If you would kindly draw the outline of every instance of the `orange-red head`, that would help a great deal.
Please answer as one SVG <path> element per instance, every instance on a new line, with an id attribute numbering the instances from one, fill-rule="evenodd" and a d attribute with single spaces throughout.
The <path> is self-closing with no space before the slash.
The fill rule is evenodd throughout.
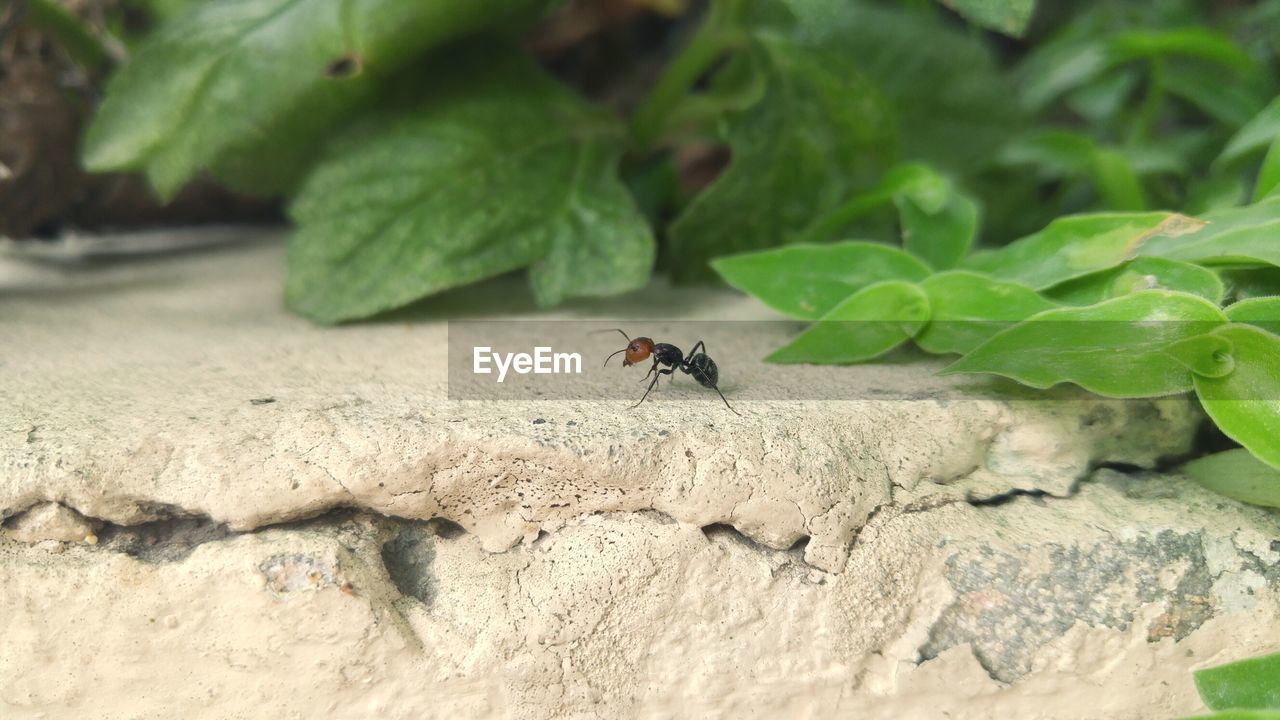
<path id="1" fill-rule="evenodd" d="M 628 341 L 627 347 L 615 352 L 608 356 L 605 361 L 605 366 L 611 358 L 621 353 L 625 353 L 623 363 L 624 367 L 633 365 L 642 362 L 651 356 L 655 344 L 653 340 L 647 337 L 638 337 L 634 339 L 629 338 L 623 331 L 618 330 Z"/>
<path id="2" fill-rule="evenodd" d="M 625 350 L 623 365 L 624 367 L 639 363 L 650 357 L 654 347 L 654 343 L 649 337 L 639 337 L 630 341 Z"/>

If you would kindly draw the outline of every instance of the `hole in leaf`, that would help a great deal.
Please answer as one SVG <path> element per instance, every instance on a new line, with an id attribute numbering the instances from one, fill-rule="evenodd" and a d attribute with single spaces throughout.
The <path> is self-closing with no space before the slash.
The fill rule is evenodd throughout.
<path id="1" fill-rule="evenodd" d="M 326 66 L 325 75 L 331 79 L 343 79 L 353 77 L 359 74 L 362 70 L 362 61 L 359 55 L 351 54 L 336 59 L 332 61 Z"/>

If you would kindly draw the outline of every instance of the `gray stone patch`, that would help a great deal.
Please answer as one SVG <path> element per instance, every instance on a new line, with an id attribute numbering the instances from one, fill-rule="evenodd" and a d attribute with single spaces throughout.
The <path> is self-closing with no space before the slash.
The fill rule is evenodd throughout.
<path id="1" fill-rule="evenodd" d="M 1214 580 L 1205 556 L 1203 532 L 1182 533 L 1166 530 L 1156 534 L 1084 546 L 1051 543 L 1035 554 L 1018 557 L 987 546 L 951 555 L 946 562 L 945 576 L 958 598 L 942 612 L 919 651 L 921 661 L 932 659 L 954 645 L 969 644 L 981 665 L 997 680 L 1011 683 L 1029 672 L 1036 650 L 1078 623 L 1126 631 L 1134 621 L 1135 613 L 1142 605 L 1162 601 L 1166 610 L 1147 626 L 1147 640 L 1152 643 L 1167 637 L 1182 640 L 1215 613 Z"/>
<path id="2" fill-rule="evenodd" d="M 381 557 L 390 578 L 402 595 L 414 598 L 429 606 L 437 592 L 436 581 L 430 569 L 435 557 L 435 534 L 427 523 L 403 523 L 394 537 L 384 543 L 381 548 Z"/>

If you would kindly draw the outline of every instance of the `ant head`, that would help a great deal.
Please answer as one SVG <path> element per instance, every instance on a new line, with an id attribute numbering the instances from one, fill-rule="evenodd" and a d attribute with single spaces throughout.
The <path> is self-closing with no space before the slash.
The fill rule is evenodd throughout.
<path id="1" fill-rule="evenodd" d="M 625 350 L 625 354 L 623 364 L 624 367 L 632 365 L 643 361 L 651 355 L 654 347 L 654 343 L 650 338 L 644 337 L 639 337 L 630 341 Z"/>
<path id="2" fill-rule="evenodd" d="M 617 328 L 617 331 L 627 339 L 628 343 L 626 347 L 611 354 L 605 361 L 606 366 L 611 358 L 619 354 L 625 353 L 623 363 L 624 367 L 641 362 L 651 355 L 655 344 L 650 338 L 644 337 L 631 338 L 623 331 Z"/>

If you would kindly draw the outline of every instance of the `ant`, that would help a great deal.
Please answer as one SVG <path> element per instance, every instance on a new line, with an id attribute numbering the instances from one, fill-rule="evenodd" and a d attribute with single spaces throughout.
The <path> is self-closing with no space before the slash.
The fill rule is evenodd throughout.
<path id="1" fill-rule="evenodd" d="M 615 329 L 629 342 L 626 347 L 609 355 L 604 364 L 620 353 L 624 353 L 623 367 L 640 363 L 653 355 L 653 364 L 642 381 L 654 376 L 642 398 L 632 408 L 639 406 L 654 388 L 662 375 L 672 375 L 676 369 L 690 375 L 703 387 L 716 390 L 729 410 L 735 414 L 740 415 L 729 403 L 717 386 L 718 378 L 718 369 L 715 363 L 705 352 L 705 343 L 699 340 L 687 356 L 676 346 L 665 343 L 656 343 L 648 337 L 638 337 L 633 340 L 622 329 Z M 667 367 L 659 370 L 660 365 Z"/>

